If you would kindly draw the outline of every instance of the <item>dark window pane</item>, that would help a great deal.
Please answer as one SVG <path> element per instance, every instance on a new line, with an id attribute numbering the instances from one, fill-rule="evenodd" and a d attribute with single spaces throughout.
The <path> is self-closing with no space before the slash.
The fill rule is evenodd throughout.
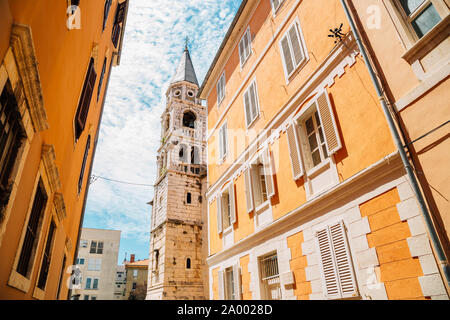
<path id="1" fill-rule="evenodd" d="M 41 269 L 38 283 L 37 287 L 43 290 L 44 290 L 46 283 L 49 269 L 51 260 L 51 249 L 53 241 L 54 235 L 54 234 L 56 227 L 53 221 L 52 221 L 50 225 L 49 231 L 48 233 L 46 245 L 42 261 Z"/>

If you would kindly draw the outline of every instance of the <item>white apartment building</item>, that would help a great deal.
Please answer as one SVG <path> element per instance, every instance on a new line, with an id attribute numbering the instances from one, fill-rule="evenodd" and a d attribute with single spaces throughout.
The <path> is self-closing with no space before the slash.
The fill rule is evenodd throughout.
<path id="1" fill-rule="evenodd" d="M 115 300 L 117 268 L 117 264 L 120 241 L 121 230 L 110 230 L 83 228 L 81 234 L 77 259 L 77 266 L 79 270 L 79 284 L 78 288 L 72 291 L 72 300 Z"/>

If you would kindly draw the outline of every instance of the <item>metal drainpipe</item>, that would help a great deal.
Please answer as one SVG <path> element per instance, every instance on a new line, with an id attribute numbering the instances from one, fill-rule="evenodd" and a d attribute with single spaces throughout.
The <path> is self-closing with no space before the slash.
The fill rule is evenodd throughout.
<path id="1" fill-rule="evenodd" d="M 434 226 L 429 212 L 415 176 L 407 155 L 391 114 L 387 106 L 386 101 L 382 93 L 381 86 L 376 76 L 360 38 L 346 2 L 346 0 L 340 0 L 350 24 L 351 29 L 355 37 L 358 46 L 368 70 L 376 91 L 393 137 L 409 179 L 412 184 L 414 193 L 419 203 L 422 214 L 424 218 L 438 259 L 446 279 L 448 285 L 450 286 L 450 268 L 445 256 L 444 252 Z"/>

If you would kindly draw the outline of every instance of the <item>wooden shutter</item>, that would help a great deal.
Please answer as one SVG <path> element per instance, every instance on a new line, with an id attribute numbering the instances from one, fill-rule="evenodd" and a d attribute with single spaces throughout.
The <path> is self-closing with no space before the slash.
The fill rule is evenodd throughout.
<path id="1" fill-rule="evenodd" d="M 358 294 L 357 289 L 350 252 L 346 238 L 344 226 L 342 220 L 321 230 L 316 235 L 316 243 L 319 249 L 319 253 L 322 271 L 324 287 L 324 295 L 330 299 L 335 299 L 353 297 Z"/>
<path id="2" fill-rule="evenodd" d="M 223 270 L 219 270 L 218 273 L 218 286 L 219 300 L 224 300 L 224 272 Z"/>
<path id="3" fill-rule="evenodd" d="M 91 100 L 94 89 L 95 84 L 97 75 L 95 69 L 95 63 L 94 58 L 91 58 L 89 65 L 88 70 L 83 87 L 78 107 L 76 119 L 76 138 L 78 139 L 84 129 L 88 114 Z"/>
<path id="4" fill-rule="evenodd" d="M 247 168 L 244 173 L 245 187 L 246 200 L 247 208 L 247 213 L 248 213 L 252 212 L 254 208 L 253 201 L 253 195 L 251 177 L 250 172 L 250 168 Z"/>
<path id="5" fill-rule="evenodd" d="M 290 30 L 289 31 L 289 36 L 292 49 L 295 66 L 297 66 L 303 61 L 304 57 L 300 38 L 299 33 L 297 27 L 297 23 L 294 23 Z"/>
<path id="6" fill-rule="evenodd" d="M 121 3 L 118 3 L 115 20 L 114 24 L 118 24 L 123 22 L 124 21 L 125 11 L 127 4 L 128 0 L 126 0 Z"/>
<path id="7" fill-rule="evenodd" d="M 337 272 L 341 294 L 342 298 L 352 297 L 357 295 L 357 289 L 353 267 L 347 240 L 344 227 L 342 220 L 341 222 L 329 226 L 329 231 L 333 247 Z"/>
<path id="8" fill-rule="evenodd" d="M 256 82 L 253 82 L 250 86 L 249 90 L 250 94 L 250 102 L 251 100 L 250 107 L 251 119 L 250 123 L 255 119 L 258 113 L 257 106 L 258 106 L 257 97 L 256 86 Z"/>
<path id="9" fill-rule="evenodd" d="M 117 48 L 118 43 L 121 31 L 121 25 L 119 24 L 115 24 L 113 28 L 112 35 L 112 42 L 115 48 Z"/>
<path id="10" fill-rule="evenodd" d="M 289 45 L 288 35 L 286 35 L 281 41 L 281 45 L 286 72 L 287 76 L 288 76 L 293 72 L 294 68 L 294 63 L 293 63 L 291 51 Z"/>
<path id="11" fill-rule="evenodd" d="M 220 195 L 216 198 L 217 214 L 217 220 L 218 234 L 221 234 L 223 230 L 222 229 L 222 203 L 221 205 L 222 200 L 222 196 Z"/>
<path id="12" fill-rule="evenodd" d="M 267 195 L 270 198 L 275 195 L 275 190 L 273 174 L 273 168 L 271 159 L 270 155 L 270 151 L 268 147 L 265 147 L 267 148 L 263 151 L 262 156 L 264 171 L 266 185 Z"/>
<path id="13" fill-rule="evenodd" d="M 342 148 L 342 146 L 332 108 L 327 91 L 326 90 L 319 94 L 317 101 L 317 108 L 322 126 L 324 132 L 327 149 L 329 156 L 335 153 Z"/>
<path id="14" fill-rule="evenodd" d="M 236 224 L 236 212 L 235 203 L 234 184 L 232 179 L 228 188 L 229 196 L 229 200 L 231 220 L 231 224 L 232 226 L 235 222 Z"/>
<path id="15" fill-rule="evenodd" d="M 294 180 L 296 180 L 303 176 L 304 172 L 301 159 L 299 143 L 298 135 L 297 130 L 295 123 L 291 123 L 288 127 L 286 133 L 288 144 L 289 152 L 291 160 L 293 175 Z"/>
<path id="16" fill-rule="evenodd" d="M 234 264 L 236 265 L 233 265 L 233 282 L 234 286 L 235 300 L 241 300 L 241 284 L 240 269 L 238 264 Z"/>
<path id="17" fill-rule="evenodd" d="M 89 152 L 91 139 L 91 137 L 89 134 L 87 141 L 84 155 L 82 165 L 80 172 L 78 184 L 78 192 L 79 194 L 82 188 L 82 184 L 87 163 L 87 160 Z"/>
<path id="18" fill-rule="evenodd" d="M 325 229 L 318 231 L 316 235 L 316 242 L 319 249 L 319 255 L 321 263 L 324 288 L 324 295 L 326 298 L 333 299 L 340 298 L 340 291 L 339 286 L 334 259 L 334 258 L 330 236 L 327 227 Z"/>

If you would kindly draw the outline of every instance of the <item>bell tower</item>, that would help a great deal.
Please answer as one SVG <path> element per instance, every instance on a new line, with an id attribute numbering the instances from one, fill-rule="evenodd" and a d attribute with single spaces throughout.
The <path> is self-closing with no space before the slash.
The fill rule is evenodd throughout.
<path id="1" fill-rule="evenodd" d="M 182 57 L 166 93 L 166 107 L 161 117 L 161 142 L 157 156 L 158 176 L 155 183 L 152 210 L 148 281 L 147 286 L 147 300 L 165 299 L 170 300 L 185 299 L 205 299 L 203 281 L 205 257 L 202 245 L 203 222 L 202 211 L 204 207 L 202 192 L 202 188 L 206 175 L 206 109 L 197 97 L 199 86 L 188 48 L 186 44 Z"/>

